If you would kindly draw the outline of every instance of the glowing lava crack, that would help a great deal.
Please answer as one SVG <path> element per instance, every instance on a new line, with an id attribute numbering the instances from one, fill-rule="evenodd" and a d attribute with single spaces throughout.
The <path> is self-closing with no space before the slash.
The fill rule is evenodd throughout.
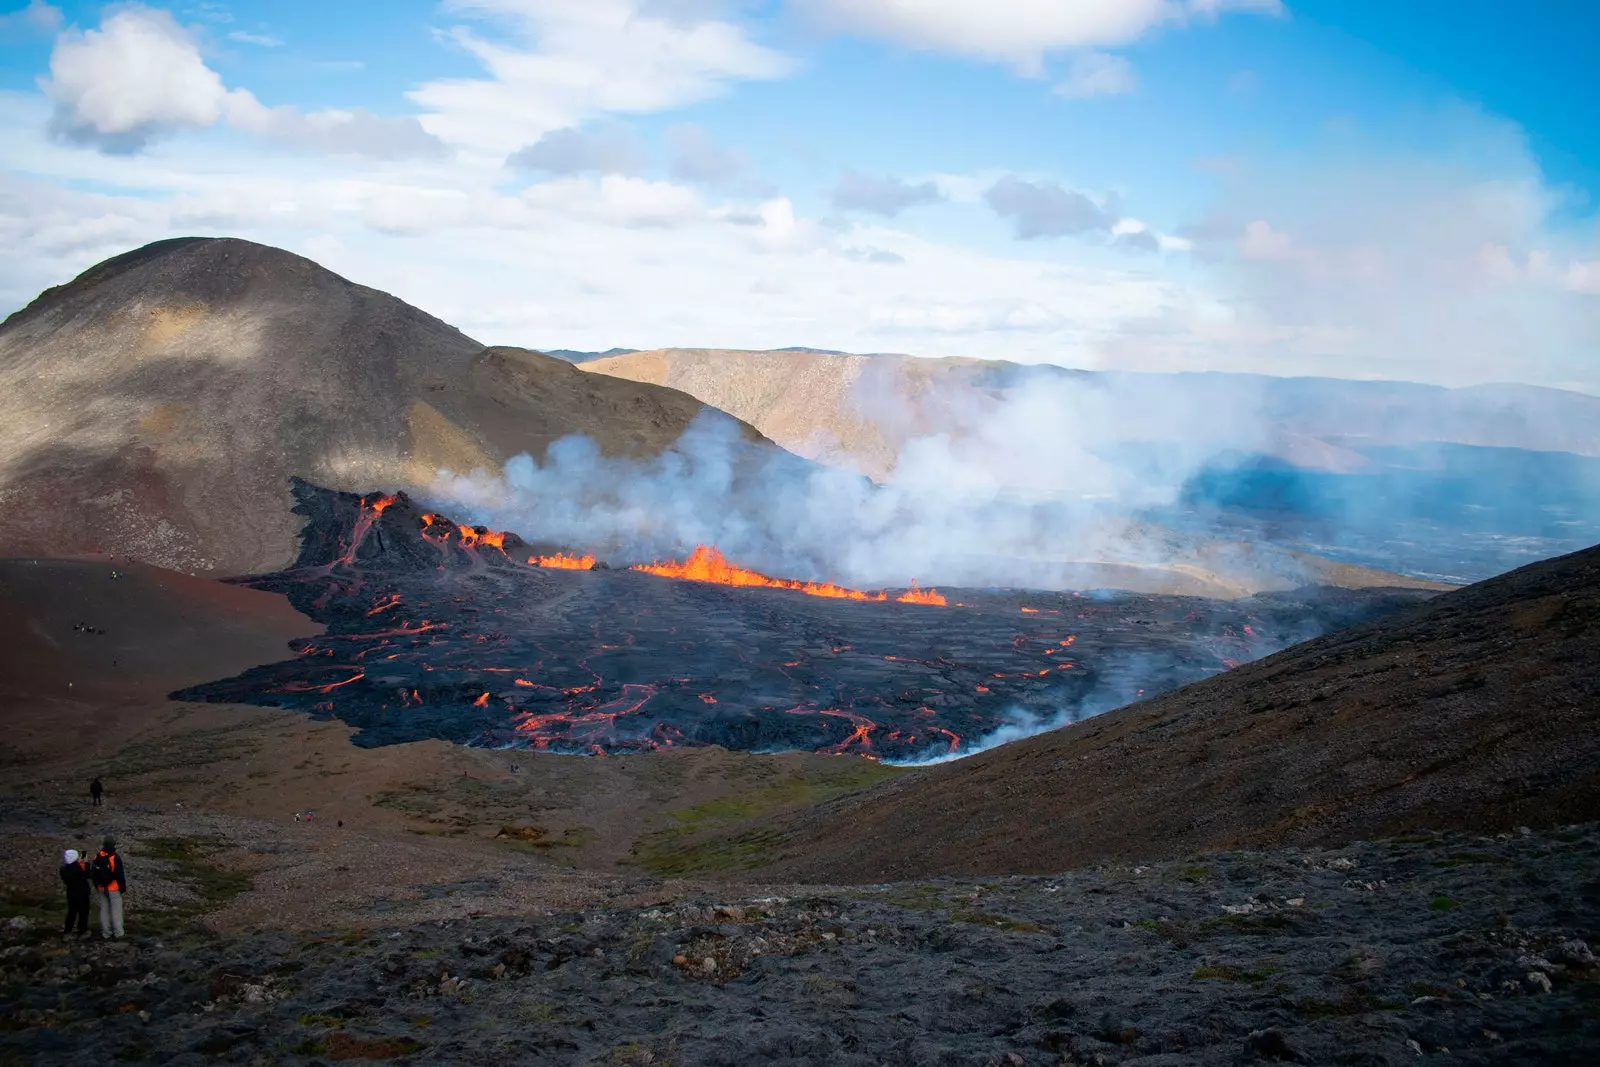
<path id="1" fill-rule="evenodd" d="M 375 745 L 437 737 L 457 742 L 593 753 L 706 744 L 753 750 L 807 749 L 896 759 L 955 753 L 1019 719 L 1065 721 L 1192 681 L 1331 627 L 1365 619 L 1414 598 L 1391 592 L 1307 594 L 1225 602 L 1172 597 L 1102 597 L 962 591 L 962 611 L 929 611 L 945 598 L 932 590 L 872 594 L 833 585 L 771 578 L 731 564 L 707 546 L 683 561 L 611 570 L 580 553 L 536 549 L 518 537 L 424 513 L 403 495 L 354 496 L 295 482 L 296 511 L 308 518 L 298 562 L 289 570 L 238 581 L 286 594 L 297 608 L 327 626 L 324 635 L 294 644 L 295 657 L 173 695 L 178 699 L 227 701 L 296 708 L 358 726 L 357 743 Z"/>

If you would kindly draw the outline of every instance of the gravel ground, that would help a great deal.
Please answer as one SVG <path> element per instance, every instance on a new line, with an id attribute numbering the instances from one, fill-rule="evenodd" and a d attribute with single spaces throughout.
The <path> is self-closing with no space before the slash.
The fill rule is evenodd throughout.
<path id="1" fill-rule="evenodd" d="M 740 900 L 701 894 L 628 908 L 437 920 L 407 927 L 240 934 L 177 932 L 111 944 L 62 942 L 36 924 L 0 929 L 0 1063 L 57 1064 L 84 1057 L 125 1062 L 307 1064 L 356 1059 L 422 1063 L 546 1062 L 556 1064 L 1211 1064 L 1274 1061 L 1338 1064 L 1481 1063 L 1594 1063 L 1600 1051 L 1600 971 L 1590 950 L 1600 928 L 1600 825 L 1541 833 L 1419 836 L 1324 850 L 1208 854 L 1186 862 L 1083 869 L 1052 878 L 929 881 Z"/>

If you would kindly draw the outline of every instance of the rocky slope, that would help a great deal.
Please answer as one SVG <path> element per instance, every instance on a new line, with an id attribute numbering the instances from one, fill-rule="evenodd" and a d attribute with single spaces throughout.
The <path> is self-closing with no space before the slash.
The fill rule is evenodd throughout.
<path id="1" fill-rule="evenodd" d="M 540 455 L 550 442 L 569 433 L 589 434 L 607 454 L 651 455 L 672 443 L 705 406 L 671 389 L 582 374 L 566 361 L 519 349 L 487 347 L 387 294 L 359 286 L 289 252 L 233 239 L 184 238 L 158 242 L 95 266 L 69 283 L 49 290 L 0 325 L 0 541 L 7 555 L 107 552 L 193 573 L 271 570 L 294 559 L 298 522 L 289 513 L 289 475 L 356 490 L 428 485 L 439 469 L 493 468 L 522 451 Z M 767 445 L 747 426 L 747 440 Z"/>
<path id="2" fill-rule="evenodd" d="M 728 863 L 731 855 L 761 867 L 762 875 L 824 881 L 875 881 L 954 873 L 1049 872 L 1081 863 L 1221 847 L 1326 844 L 1420 828 L 1490 830 L 1600 819 L 1600 547 L 1519 569 L 1370 623 L 1327 635 L 1173 693 L 892 782 L 842 803 L 776 824 L 744 827 L 686 846 L 685 862 Z"/>
<path id="3" fill-rule="evenodd" d="M 1081 870 L 1064 876 L 812 891 L 747 900 L 665 893 L 643 906 L 536 910 L 515 918 L 454 918 L 405 927 L 372 922 L 316 935 L 281 931 L 219 937 L 185 927 L 130 893 L 129 941 L 115 944 L 60 942 L 45 915 L 17 915 L 0 928 L 0 1060 L 45 1065 L 88 1059 L 169 1063 L 313 1064 L 344 1060 L 444 1063 L 532 1062 L 580 1065 L 961 1065 L 1302 1063 L 1401 1066 L 1425 1056 L 1456 1064 L 1586 1064 L 1600 1040 L 1600 974 L 1590 947 L 1600 909 L 1600 836 L 1588 825 L 1545 835 L 1403 839 L 1341 849 L 1210 855 L 1197 862 Z M 172 844 L 151 866 L 182 867 L 185 854 Z"/>

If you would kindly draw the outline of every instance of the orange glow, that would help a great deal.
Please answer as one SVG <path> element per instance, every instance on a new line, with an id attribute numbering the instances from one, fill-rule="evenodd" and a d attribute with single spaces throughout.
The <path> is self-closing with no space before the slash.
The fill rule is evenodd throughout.
<path id="1" fill-rule="evenodd" d="M 594 568 L 596 561 L 596 557 L 587 554 L 580 556 L 563 553 L 558 553 L 553 555 L 528 557 L 528 565 L 544 568 L 579 570 L 589 570 Z"/>
<path id="2" fill-rule="evenodd" d="M 1020 611 L 1025 614 L 1039 614 L 1039 609 L 1024 606 L 1020 608 Z"/>
<path id="3" fill-rule="evenodd" d="M 909 591 L 896 598 L 896 602 L 928 605 L 933 606 L 947 606 L 947 599 L 935 589 L 919 590 L 913 578 Z"/>
<path id="4" fill-rule="evenodd" d="M 458 525 L 457 529 L 460 536 L 460 543 L 463 548 L 472 548 L 481 545 L 496 548 L 504 552 L 504 539 L 506 535 L 502 532 L 476 529 L 465 525 Z"/>
<path id="5" fill-rule="evenodd" d="M 864 601 L 882 601 L 888 598 L 883 592 L 873 594 L 847 588 L 830 583 L 821 583 L 772 578 L 755 571 L 733 565 L 714 547 L 699 545 L 684 563 L 656 561 L 650 564 L 635 565 L 631 569 L 659 576 L 735 586 L 791 589 L 815 596 Z"/>
<path id="6" fill-rule="evenodd" d="M 370 501 L 364 497 L 360 500 L 358 515 L 353 528 L 351 542 L 337 562 L 353 565 L 355 555 L 371 526 L 380 518 L 384 511 L 396 501 L 396 497 L 385 494 L 380 494 Z"/>
<path id="7" fill-rule="evenodd" d="M 698 545 L 685 562 L 661 561 L 636 565 L 630 569 L 659 576 L 743 587 L 782 588 L 820 597 L 861 601 L 883 602 L 889 600 L 885 592 L 871 593 L 848 588 L 829 582 L 816 582 L 774 578 L 730 563 L 714 546 Z M 919 590 L 913 585 L 911 591 L 897 599 L 903 602 L 943 606 L 947 603 L 944 597 L 933 590 Z"/>
<path id="8" fill-rule="evenodd" d="M 486 692 L 482 694 L 473 702 L 473 706 L 478 707 L 482 707 L 486 706 L 489 699 L 490 694 Z"/>

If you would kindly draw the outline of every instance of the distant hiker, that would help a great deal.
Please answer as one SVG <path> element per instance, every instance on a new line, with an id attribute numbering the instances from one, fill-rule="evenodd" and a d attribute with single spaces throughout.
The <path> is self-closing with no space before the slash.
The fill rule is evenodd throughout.
<path id="1" fill-rule="evenodd" d="M 117 852 L 114 838 L 106 836 L 99 852 L 89 865 L 89 874 L 96 891 L 102 939 L 120 939 L 123 935 L 123 903 L 122 896 L 127 886 L 127 878 L 123 861 Z"/>
<path id="2" fill-rule="evenodd" d="M 75 849 L 69 849 L 64 852 L 60 876 L 66 887 L 67 901 L 67 913 L 62 936 L 71 935 L 76 925 L 76 932 L 81 936 L 87 934 L 91 891 L 91 882 L 87 863 Z"/>
<path id="3" fill-rule="evenodd" d="M 91 782 L 89 788 L 93 806 L 102 806 L 103 803 L 102 798 L 104 790 L 101 780 L 96 776 Z"/>

